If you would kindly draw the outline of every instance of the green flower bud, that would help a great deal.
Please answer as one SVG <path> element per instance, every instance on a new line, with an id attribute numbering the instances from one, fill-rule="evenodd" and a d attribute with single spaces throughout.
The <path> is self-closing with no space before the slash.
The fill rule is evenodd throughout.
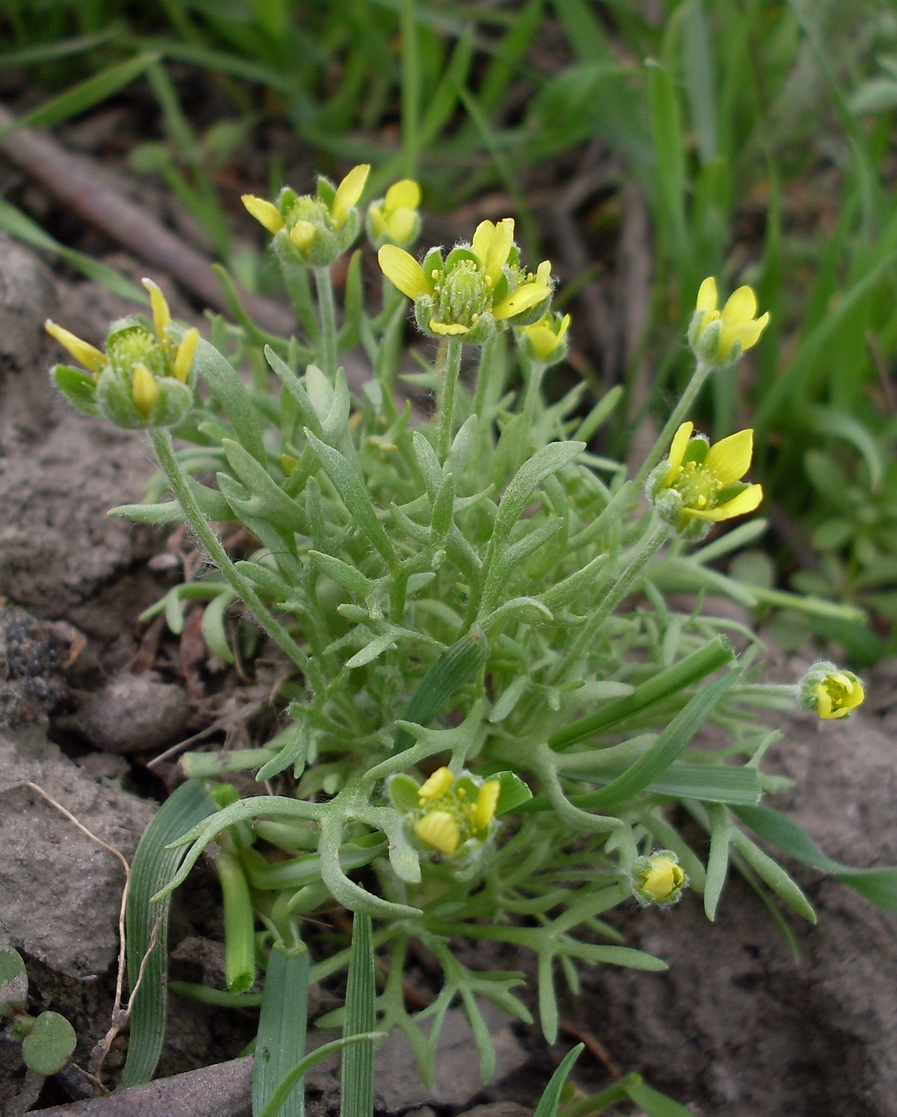
<path id="1" fill-rule="evenodd" d="M 818 661 L 807 672 L 799 683 L 799 699 L 802 706 L 814 712 L 822 719 L 844 719 L 865 700 L 865 691 L 860 679 L 853 673 L 839 668 L 831 661 Z"/>
<path id="2" fill-rule="evenodd" d="M 200 334 L 195 328 L 187 331 L 178 345 L 170 337 L 171 316 L 167 302 L 156 284 L 146 278 L 143 283 L 150 295 L 154 330 L 150 330 L 137 318 L 126 318 L 113 323 L 107 336 L 104 353 L 48 320 L 46 330 L 90 371 L 57 364 L 50 372 L 54 383 L 73 405 L 91 416 L 102 416 L 119 426 L 131 429 L 174 426 L 184 418 L 192 405 L 195 374 L 192 365 Z"/>
<path id="3" fill-rule="evenodd" d="M 688 884 L 688 878 L 679 865 L 677 855 L 671 850 L 660 850 L 648 856 L 637 858 L 630 867 L 630 878 L 633 895 L 644 906 L 650 905 L 668 907 L 678 902 L 684 889 Z"/>

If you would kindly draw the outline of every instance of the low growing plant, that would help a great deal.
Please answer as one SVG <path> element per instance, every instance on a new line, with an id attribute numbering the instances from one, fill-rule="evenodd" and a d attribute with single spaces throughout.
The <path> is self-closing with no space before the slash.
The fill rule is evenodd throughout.
<path id="1" fill-rule="evenodd" d="M 553 312 L 551 263 L 525 266 L 514 242 L 514 220 L 480 223 L 470 241 L 417 258 L 405 249 L 419 228 L 416 187 L 404 181 L 371 206 L 367 221 L 382 271 L 380 307 L 367 311 L 362 253 L 351 256 L 340 315 L 329 270 L 366 225 L 358 206 L 368 169 L 356 166 L 338 187 L 320 178 L 315 195 L 243 199 L 268 232 L 302 329 L 288 340 L 263 334 L 235 304 L 238 328 L 213 319 L 210 341 L 172 322 L 164 298 L 151 281 L 152 323 L 133 318 L 114 324 L 103 352 L 51 324 L 47 328 L 85 368 L 57 365 L 52 379 L 75 406 L 123 426 L 146 428 L 163 476 L 150 502 L 113 511 L 146 524 L 188 523 L 214 565 L 202 582 L 173 590 L 161 605 L 177 627 L 181 598 L 206 598 L 203 631 L 220 658 L 233 660 L 228 610 L 238 601 L 290 664 L 288 725 L 262 749 L 185 755 L 186 782 L 162 807 L 135 855 L 127 926 L 131 979 L 156 940 L 135 1004 L 125 1084 L 149 1079 L 160 1051 L 164 1013 L 164 918 L 169 897 L 206 850 L 222 885 L 228 991 L 193 992 L 219 1003 L 246 1004 L 259 964 L 266 969 L 256 1061 L 255 1113 L 301 1112 L 306 986 L 352 965 L 346 1007 L 323 1020 L 344 1025 L 348 1112 L 371 1111 L 371 1034 L 402 1029 L 426 1081 L 433 1081 L 436 1048 L 447 1010 L 460 1002 L 473 1030 L 485 1082 L 496 1059 L 479 1003 L 484 999 L 529 1022 L 521 972 L 472 970 L 452 950 L 452 940 L 489 941 L 533 956 L 541 1030 L 550 1043 L 558 1033 L 557 980 L 578 991 L 581 968 L 607 964 L 662 971 L 664 961 L 627 946 L 605 916 L 623 904 L 673 906 L 690 887 L 714 919 L 731 863 L 763 894 L 815 922 L 809 899 L 757 840 L 844 880 L 889 910 L 897 910 L 897 870 L 854 870 L 828 859 L 790 819 L 760 802 L 784 783 L 761 766 L 765 751 L 782 736 L 758 720 L 757 709 L 805 705 L 824 718 L 843 718 L 863 700 L 861 680 L 826 662 L 789 687 L 763 683 L 763 648 L 747 628 L 731 620 L 671 607 L 658 587 L 674 571 L 742 599 L 744 589 L 707 565 L 739 545 L 746 528 L 692 550 L 717 524 L 757 509 L 762 486 L 748 482 L 753 432 L 741 431 L 710 445 L 687 418 L 701 384 L 756 343 L 766 323 L 750 288 L 741 286 L 719 310 L 715 281 L 702 284 L 688 337 L 697 361 L 693 378 L 636 475 L 588 447 L 620 398 L 614 390 L 581 415 L 582 385 L 552 403 L 541 394 L 545 372 L 565 357 L 569 319 Z M 302 935 L 305 917 L 336 902 L 355 914 L 353 946 L 311 959 Z M 413 943 L 438 961 L 445 983 L 426 1009 L 409 1011 L 402 976 Z M 418 353 L 421 372 L 400 376 L 408 298 L 421 331 L 436 342 L 435 358 Z M 338 357 L 360 344 L 371 376 L 352 392 Z M 228 554 L 214 524 L 241 523 L 253 542 L 243 558 Z M 245 768 L 278 791 L 244 798 L 222 777 Z M 401 382 L 434 392 L 436 407 L 427 418 L 396 390 Z M 375 999 L 374 951 L 384 959 L 387 978 Z M 689 819 L 709 836 L 696 845 L 681 829 Z M 708 724 L 726 742 L 710 748 L 699 736 Z"/>

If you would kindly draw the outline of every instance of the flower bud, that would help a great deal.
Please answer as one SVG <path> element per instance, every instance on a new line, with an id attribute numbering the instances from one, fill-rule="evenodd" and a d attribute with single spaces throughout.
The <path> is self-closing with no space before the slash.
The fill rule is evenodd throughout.
<path id="1" fill-rule="evenodd" d="M 82 341 L 66 330 L 48 320 L 46 330 L 90 371 L 59 365 L 50 372 L 55 384 L 71 403 L 87 414 L 104 417 L 127 429 L 172 426 L 180 422 L 192 406 L 195 375 L 192 367 L 200 333 L 194 328 L 187 331 L 178 345 L 170 337 L 171 320 L 170 309 L 160 288 L 151 280 L 145 279 L 143 283 L 150 295 L 153 332 L 135 317 L 114 322 L 108 333 L 104 352 Z"/>
<path id="2" fill-rule="evenodd" d="M 671 850 L 660 850 L 648 856 L 637 858 L 630 867 L 630 877 L 632 890 L 635 897 L 641 904 L 667 907 L 676 903 L 680 898 L 683 890 L 688 884 L 687 876 L 679 865 L 677 855 Z"/>
<path id="3" fill-rule="evenodd" d="M 806 673 L 799 684 L 799 701 L 803 707 L 813 711 L 822 719 L 844 719 L 865 700 L 864 688 L 858 677 L 850 671 L 840 669 L 831 661 L 818 661 Z"/>

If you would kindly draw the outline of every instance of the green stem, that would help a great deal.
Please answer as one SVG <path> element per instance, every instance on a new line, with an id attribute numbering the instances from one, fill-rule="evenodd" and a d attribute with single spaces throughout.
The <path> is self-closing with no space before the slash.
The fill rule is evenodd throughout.
<path id="1" fill-rule="evenodd" d="M 717 366 L 698 360 L 695 370 L 683 393 L 635 478 L 636 485 L 642 485 L 651 470 L 661 459 L 668 450 L 674 434 L 689 411 L 710 373 Z"/>
<path id="2" fill-rule="evenodd" d="M 498 341 L 498 334 L 494 333 L 482 346 L 480 350 L 480 362 L 477 374 L 475 390 L 472 409 L 473 413 L 479 417 L 483 416 L 489 382 L 489 374 L 492 362 L 492 358 Z M 485 428 L 486 424 L 481 424 L 481 428 Z"/>
<path id="3" fill-rule="evenodd" d="M 448 338 L 442 356 L 442 382 L 438 410 L 437 442 L 436 451 L 440 463 L 444 463 L 450 450 L 454 429 L 454 415 L 456 387 L 461 364 L 462 342 L 455 338 Z"/>
<path id="4" fill-rule="evenodd" d="M 255 960 L 254 915 L 248 884 L 238 856 L 221 847 L 212 861 L 221 886 L 223 899 L 226 982 L 230 992 L 244 993 L 250 989 L 255 979 Z"/>
<path id="5" fill-rule="evenodd" d="M 251 611 L 256 621 L 293 662 L 304 669 L 307 657 L 282 625 L 275 619 L 259 597 L 252 583 L 239 572 L 201 511 L 190 487 L 189 481 L 175 455 L 169 430 L 156 428 L 148 431 L 157 460 L 186 519 L 224 578 Z"/>
<path id="6" fill-rule="evenodd" d="M 629 594 L 650 561 L 665 543 L 672 530 L 666 523 L 659 523 L 650 535 L 643 540 L 636 554 L 619 575 L 595 612 L 581 630 L 570 650 L 561 662 L 562 669 L 576 662 L 592 642 L 606 619 L 621 601 Z"/>
<path id="7" fill-rule="evenodd" d="M 321 331 L 320 342 L 320 357 L 322 370 L 331 382 L 335 380 L 337 365 L 337 340 L 336 313 L 330 267 L 315 267 L 314 272 L 320 310 Z"/>

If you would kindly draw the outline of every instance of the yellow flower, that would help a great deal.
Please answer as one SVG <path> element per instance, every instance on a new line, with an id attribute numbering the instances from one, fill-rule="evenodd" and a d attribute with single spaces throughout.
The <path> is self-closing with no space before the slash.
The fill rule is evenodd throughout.
<path id="1" fill-rule="evenodd" d="M 432 773 L 418 788 L 409 775 L 394 776 L 390 784 L 390 796 L 396 808 L 411 816 L 413 833 L 425 845 L 450 857 L 464 846 L 472 853 L 491 833 L 502 784 L 497 778 L 483 782 L 464 771 L 456 778 L 448 767 L 443 766 Z"/>
<path id="2" fill-rule="evenodd" d="M 648 480 L 647 491 L 660 517 L 681 533 L 696 538 L 713 523 L 736 517 L 755 510 L 762 500 L 762 486 L 743 483 L 741 479 L 751 466 L 753 431 L 749 429 L 738 432 L 711 446 L 703 436 L 692 437 L 694 426 L 690 421 L 679 427 L 673 439 L 668 458 L 653 471 Z"/>
<path id="3" fill-rule="evenodd" d="M 835 664 L 828 661 L 820 661 L 813 665 L 801 681 L 799 686 L 802 705 L 812 710 L 822 719 L 841 719 L 849 716 L 851 711 L 861 705 L 865 697 L 864 687 L 858 677 L 851 672 L 837 668 Z"/>
<path id="4" fill-rule="evenodd" d="M 721 312 L 718 308 L 718 296 L 715 278 L 709 277 L 703 281 L 699 290 L 696 307 L 689 330 L 689 342 L 698 357 L 719 367 L 734 363 L 742 353 L 756 344 L 769 319 L 768 311 L 756 319 L 757 303 L 755 293 L 749 286 L 739 287 L 728 299 Z"/>
<path id="5" fill-rule="evenodd" d="M 137 319 L 127 318 L 114 323 L 107 336 L 105 353 L 47 319 L 45 329 L 77 359 L 90 373 L 60 365 L 55 366 L 51 374 L 57 386 L 75 406 L 91 415 L 103 415 L 117 425 L 130 429 L 176 425 L 192 405 L 193 363 L 200 337 L 197 328 L 187 329 L 178 345 L 171 338 L 171 311 L 162 291 L 154 281 L 144 278 L 142 282 L 150 297 L 153 333 Z"/>
<path id="6" fill-rule="evenodd" d="M 535 275 L 523 272 L 517 262 L 519 253 L 514 243 L 514 220 L 508 217 L 496 223 L 484 221 L 478 225 L 471 243 L 458 245 L 444 260 L 439 249 L 432 249 L 421 264 L 401 248 L 388 243 L 379 249 L 378 258 L 383 273 L 401 292 L 414 301 L 417 324 L 428 336 L 462 338 L 470 343 L 481 344 L 495 332 L 496 323 L 505 322 L 511 325 L 525 325 L 541 316 L 553 292 L 550 261 L 541 262 Z"/>
<path id="7" fill-rule="evenodd" d="M 639 858 L 634 862 L 630 871 L 630 876 L 633 893 L 640 903 L 661 906 L 669 906 L 678 901 L 688 882 L 685 873 L 679 865 L 677 854 L 668 850 L 663 850 L 646 857 Z"/>
<path id="8" fill-rule="evenodd" d="M 571 320 L 569 313 L 563 316 L 549 313 L 533 324 L 521 327 L 519 335 L 523 344 L 529 351 L 532 358 L 546 365 L 556 364 L 566 356 L 567 348 L 566 336 Z"/>
<path id="9" fill-rule="evenodd" d="M 272 246 L 278 254 L 304 266 L 327 267 L 349 248 L 359 234 L 361 219 L 355 207 L 361 196 L 371 167 L 363 163 L 353 168 L 336 187 L 325 178 L 319 177 L 316 195 L 298 195 L 290 187 L 284 187 L 279 194 L 276 204 L 250 194 L 241 196 L 244 206 L 274 237 Z"/>
<path id="10" fill-rule="evenodd" d="M 384 198 L 371 203 L 367 211 L 367 233 L 372 244 L 378 249 L 387 243 L 404 248 L 413 243 L 419 235 L 421 222 L 418 208 L 420 204 L 421 192 L 418 183 L 410 179 L 404 179 L 390 187 Z"/>

